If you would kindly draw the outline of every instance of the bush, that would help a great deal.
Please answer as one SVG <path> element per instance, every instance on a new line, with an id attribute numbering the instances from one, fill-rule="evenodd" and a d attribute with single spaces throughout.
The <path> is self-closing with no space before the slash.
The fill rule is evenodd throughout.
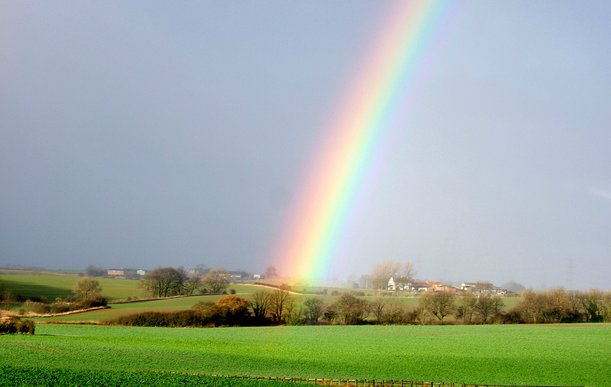
<path id="1" fill-rule="evenodd" d="M 203 327 L 228 326 L 249 326 L 254 325 L 254 319 L 250 314 L 248 307 L 248 301 L 239 297 L 230 295 L 221 298 L 218 303 L 206 302 L 199 302 L 193 306 L 193 310 L 189 310 L 174 312 L 148 312 L 120 317 L 110 322 L 110 324 L 133 326 L 164 327 Z"/>
<path id="2" fill-rule="evenodd" d="M 29 334 L 33 335 L 35 331 L 35 324 L 33 321 L 25 320 L 21 320 L 15 317 L 7 318 L 0 319 L 0 334 Z"/>
<path id="3" fill-rule="evenodd" d="M 49 312 L 52 313 L 61 313 L 69 311 L 73 309 L 71 304 L 68 303 L 61 300 L 57 300 L 59 301 L 56 301 L 50 305 L 49 306 Z"/>
<path id="4" fill-rule="evenodd" d="M 49 313 L 50 311 L 50 307 L 48 304 L 41 302 L 34 301 L 30 299 L 28 299 L 24 304 L 23 306 L 26 311 L 30 311 L 38 314 L 42 314 Z"/>
<path id="5" fill-rule="evenodd" d="M 214 325 L 214 323 L 198 312 L 194 310 L 185 310 L 187 311 L 171 312 L 147 312 L 120 317 L 110 322 L 112 324 L 132 326 L 155 327 L 201 327 Z"/>
<path id="6" fill-rule="evenodd" d="M 27 320 L 23 320 L 25 321 L 19 321 L 18 325 L 17 326 L 17 333 L 22 334 L 28 334 L 33 335 L 35 332 L 35 324 L 33 321 Z"/>
<path id="7" fill-rule="evenodd" d="M 0 320 L 0 335 L 3 334 L 15 334 L 17 331 L 17 327 L 15 322 L 16 321 L 12 319 L 10 320 Z"/>
<path id="8" fill-rule="evenodd" d="M 78 304 L 80 308 L 84 309 L 103 306 L 107 306 L 107 302 L 108 303 L 106 298 L 98 294 L 99 295 L 93 295 L 81 300 Z"/>

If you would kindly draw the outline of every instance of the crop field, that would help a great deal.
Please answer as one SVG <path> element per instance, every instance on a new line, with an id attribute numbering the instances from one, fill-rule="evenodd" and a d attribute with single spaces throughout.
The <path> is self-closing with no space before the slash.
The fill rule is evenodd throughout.
<path id="1" fill-rule="evenodd" d="M 0 366 L 0 386 L 34 386 L 38 385 L 79 386 L 119 386 L 166 385 L 220 387 L 304 387 L 304 383 L 296 383 L 265 380 L 242 380 L 238 378 L 210 377 L 212 376 L 177 373 L 135 371 L 131 372 L 124 371 L 82 370 L 50 369 L 42 367 L 33 367 L 23 368 L 8 366 Z"/>
<path id="2" fill-rule="evenodd" d="M 324 378 L 397 379 L 451 383 L 520 385 L 579 385 L 606 386 L 611 378 L 611 324 L 578 324 L 537 326 L 515 325 L 462 326 L 324 326 L 290 327 L 192 329 L 72 325 L 39 325 L 35 336 L 0 336 L 0 366 L 18 375 L 35 366 L 38 374 L 58 373 L 67 376 L 93 372 L 93 379 L 107 374 L 121 377 L 156 378 L 171 373 L 187 379 L 219 375 Z"/>

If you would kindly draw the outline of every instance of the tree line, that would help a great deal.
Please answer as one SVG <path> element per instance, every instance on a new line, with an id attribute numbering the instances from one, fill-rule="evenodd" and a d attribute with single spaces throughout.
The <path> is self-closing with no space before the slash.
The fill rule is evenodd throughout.
<path id="1" fill-rule="evenodd" d="M 217 302 L 203 301 L 195 304 L 191 310 L 171 313 L 149 312 L 122 317 L 112 322 L 114 324 L 148 326 L 251 326 L 278 325 L 331 325 L 386 324 L 476 324 L 606 322 L 611 321 L 611 293 L 596 290 L 584 291 L 567 291 L 562 288 L 538 292 L 527 291 L 514 308 L 505 311 L 503 298 L 496 295 L 468 293 L 461 295 L 448 292 L 428 292 L 418 297 L 417 306 L 408 306 L 398 297 L 379 297 L 371 300 L 348 293 L 341 294 L 330 302 L 322 297 L 311 297 L 299 302 L 287 289 L 277 289 L 272 291 L 264 290 L 255 292 L 249 300 L 235 295 L 222 296 Z M 449 315 L 455 318 L 449 322 Z"/>
<path id="2" fill-rule="evenodd" d="M 230 283 L 230 275 L 226 270 L 220 269 L 201 270 L 195 269 L 188 272 L 182 268 L 164 267 L 160 267 L 146 274 L 142 280 L 142 285 L 149 295 L 156 297 L 166 297 L 182 295 L 205 294 L 220 294 L 224 292 Z"/>

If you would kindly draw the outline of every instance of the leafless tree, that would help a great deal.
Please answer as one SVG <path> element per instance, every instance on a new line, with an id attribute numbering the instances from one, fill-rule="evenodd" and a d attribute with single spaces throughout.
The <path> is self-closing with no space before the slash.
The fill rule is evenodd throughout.
<path id="1" fill-rule="evenodd" d="M 284 323 L 284 313 L 288 303 L 291 301 L 292 297 L 288 291 L 279 289 L 277 289 L 270 293 L 270 302 L 269 304 L 271 317 L 273 322 L 278 323 Z"/>
<path id="2" fill-rule="evenodd" d="M 364 299 L 358 298 L 350 294 L 346 293 L 339 297 L 334 306 L 335 309 L 340 323 L 348 325 L 353 325 L 358 323 L 367 317 L 368 311 L 368 302 Z"/>
<path id="3" fill-rule="evenodd" d="M 381 324 L 384 319 L 384 311 L 387 305 L 387 299 L 381 297 L 377 297 L 377 298 L 371 301 L 370 304 L 370 309 L 373 314 L 375 317 L 377 322 Z"/>
<path id="4" fill-rule="evenodd" d="M 417 272 L 416 269 L 415 264 L 414 264 L 410 262 L 406 262 L 408 263 L 403 264 L 402 272 L 402 276 L 406 278 L 409 282 L 413 281 Z"/>
<path id="5" fill-rule="evenodd" d="M 322 316 L 324 312 L 324 303 L 323 299 L 319 298 L 309 298 L 304 301 L 305 311 L 305 316 L 307 323 L 312 324 L 317 324 L 319 320 Z"/>
<path id="6" fill-rule="evenodd" d="M 262 320 L 266 318 L 271 299 L 271 294 L 266 291 L 258 291 L 253 294 L 252 299 L 250 303 L 250 306 L 253 312 L 254 318 L 258 320 Z"/>
<path id="7" fill-rule="evenodd" d="M 270 279 L 278 277 L 278 273 L 276 268 L 274 266 L 270 266 L 266 268 L 264 276 L 269 279 Z"/>
<path id="8" fill-rule="evenodd" d="M 79 280 L 72 291 L 74 300 L 82 300 L 93 297 L 100 297 L 102 289 L 98 281 L 90 277 L 86 277 Z"/>
<path id="9" fill-rule="evenodd" d="M 494 295 L 483 294 L 477 298 L 477 302 L 474 307 L 475 313 L 480 319 L 481 322 L 485 324 L 489 323 L 495 316 L 499 315 L 504 304 L 500 296 Z"/>
<path id="10" fill-rule="evenodd" d="M 182 294 L 184 282 L 186 277 L 184 270 L 170 267 L 160 267 L 146 274 L 143 279 L 142 283 L 147 292 L 153 296 L 158 297 L 164 297 Z"/>
<path id="11" fill-rule="evenodd" d="M 183 293 L 186 295 L 192 295 L 200 288 L 201 284 L 201 276 L 196 273 L 198 272 L 192 271 L 186 276 L 183 286 Z"/>
<path id="12" fill-rule="evenodd" d="M 471 292 L 467 292 L 460 297 L 460 304 L 457 310 L 457 317 L 462 318 L 464 323 L 471 323 L 475 312 L 475 306 L 477 303 L 477 297 Z"/>
<path id="13" fill-rule="evenodd" d="M 387 289 L 388 280 L 393 276 L 397 276 L 401 269 L 401 263 L 396 261 L 386 260 L 378 263 L 373 267 L 372 272 L 372 279 L 373 285 L 375 289 Z"/>
<path id="14" fill-rule="evenodd" d="M 441 291 L 439 292 L 430 291 L 420 296 L 419 305 L 424 309 L 428 311 L 442 322 L 445 317 L 453 313 L 456 309 L 455 300 L 455 296 L 453 293 Z"/>
<path id="15" fill-rule="evenodd" d="M 213 294 L 220 294 L 226 289 L 229 284 L 229 274 L 226 270 L 220 269 L 212 269 L 202 278 L 201 282 L 206 291 Z"/>

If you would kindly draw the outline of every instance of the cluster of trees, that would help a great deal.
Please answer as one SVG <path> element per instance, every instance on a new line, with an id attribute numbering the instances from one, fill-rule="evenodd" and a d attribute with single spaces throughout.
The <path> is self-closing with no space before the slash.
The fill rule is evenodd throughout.
<path id="1" fill-rule="evenodd" d="M 457 320 L 467 324 L 476 323 L 486 324 L 491 323 L 565 323 L 588 322 L 611 322 L 611 292 L 604 292 L 599 290 L 577 291 L 568 291 L 561 288 L 537 292 L 530 290 L 523 292 L 519 302 L 514 308 L 505 311 L 503 299 L 498 295 L 466 293 L 458 297 L 454 294 L 445 292 L 435 292 L 424 294 L 419 301 L 419 307 L 425 319 L 427 314 L 436 318 L 441 322 L 447 315 L 454 315 Z"/>
<path id="2" fill-rule="evenodd" d="M 485 324 L 496 322 L 502 317 L 504 304 L 503 300 L 500 296 L 488 294 L 467 292 L 458 297 L 455 293 L 445 292 L 427 292 L 420 297 L 417 312 L 420 321 L 424 323 L 429 322 L 435 318 L 442 324 L 446 316 L 454 315 L 455 319 L 464 323 L 470 324 L 474 323 Z"/>
<path id="3" fill-rule="evenodd" d="M 285 318 L 288 307 L 287 301 L 292 299 L 288 291 L 279 289 L 272 292 L 256 292 L 252 301 L 233 295 L 227 295 L 220 298 L 216 303 L 203 301 L 195 304 L 191 310 L 167 313 L 161 312 L 147 312 L 121 317 L 111 322 L 113 324 L 137 326 L 192 327 L 237 326 L 255 326 L 279 324 L 286 323 Z"/>
<path id="4" fill-rule="evenodd" d="M 263 290 L 254 293 L 250 301 L 235 295 L 227 295 L 220 298 L 218 302 L 200 302 L 193 306 L 192 310 L 172 313 L 154 312 L 148 312 L 119 318 L 112 323 L 121 325 L 181 327 L 188 326 L 239 326 L 296 325 L 339 324 L 346 325 L 369 324 L 383 321 L 368 320 L 374 304 L 363 298 L 347 293 L 340 295 L 332 303 L 328 303 L 322 298 L 316 297 L 308 298 L 302 302 L 297 302 L 294 296 L 286 289 L 276 289 L 272 291 Z M 416 320 L 395 319 L 392 323 L 408 323 Z M 378 313 L 387 304 L 377 303 Z"/>
<path id="5" fill-rule="evenodd" d="M 188 273 L 182 268 L 164 267 L 160 267 L 146 274 L 142 280 L 142 285 L 149 294 L 154 297 L 165 297 L 181 295 L 192 295 L 197 293 L 206 294 L 221 294 L 225 291 L 229 284 L 230 275 L 227 271 L 220 269 L 213 269 L 203 272 L 199 270 L 193 270 Z"/>
<path id="6" fill-rule="evenodd" d="M 527 291 L 519 303 L 509 311 L 504 310 L 503 298 L 497 295 L 469 293 L 459 294 L 447 292 L 428 292 L 421 295 L 416 306 L 408 306 L 402 298 L 385 296 L 370 300 L 347 293 L 339 295 L 331 303 L 320 297 L 310 297 L 299 303 L 288 289 L 258 290 L 249 300 L 233 295 L 222 296 L 218 302 L 201 302 L 193 306 L 192 310 L 172 313 L 146 313 L 119 318 L 115 323 L 129 325 L 162 326 L 218 326 L 295 325 L 337 324 L 346 325 L 369 324 L 419 324 L 446 323 L 454 315 L 453 323 L 475 324 L 510 323 L 594 322 L 611 320 L 611 292 L 592 291 L 582 292 L 568 292 L 562 289 L 539 292 Z"/>
<path id="7" fill-rule="evenodd" d="M 287 289 L 277 289 L 272 291 L 263 290 L 254 293 L 250 301 L 234 295 L 222 296 L 218 302 L 201 302 L 195 305 L 192 310 L 172 313 L 145 313 L 121 318 L 114 323 L 129 325 L 162 326 L 218 326 L 295 325 L 337 324 L 346 325 L 369 324 L 426 324 L 447 322 L 450 316 L 455 316 L 451 323 L 478 324 L 505 323 L 535 323 L 611 321 L 611 292 L 592 291 L 582 292 L 570 292 L 560 289 L 538 292 L 527 291 L 519 303 L 509 311 L 504 310 L 503 298 L 497 295 L 467 293 L 460 295 L 448 292 L 428 292 L 421 295 L 416 306 L 408 306 L 402 298 L 385 296 L 370 300 L 346 292 L 329 302 L 319 297 L 310 297 L 299 303 Z"/>
<path id="8" fill-rule="evenodd" d="M 611 322 L 611 292 L 604 292 L 596 289 L 585 291 L 567 291 L 561 288 L 538 292 L 528 290 L 522 293 L 521 301 L 512 312 L 519 318 L 518 322 L 531 323 L 588 322 Z"/>
<path id="9" fill-rule="evenodd" d="M 11 317 L 9 318 L 4 318 L 0 319 L 0 335 L 5 334 L 28 334 L 33 335 L 35 332 L 35 324 L 33 321 L 25 320 L 21 320 L 16 317 Z"/>

